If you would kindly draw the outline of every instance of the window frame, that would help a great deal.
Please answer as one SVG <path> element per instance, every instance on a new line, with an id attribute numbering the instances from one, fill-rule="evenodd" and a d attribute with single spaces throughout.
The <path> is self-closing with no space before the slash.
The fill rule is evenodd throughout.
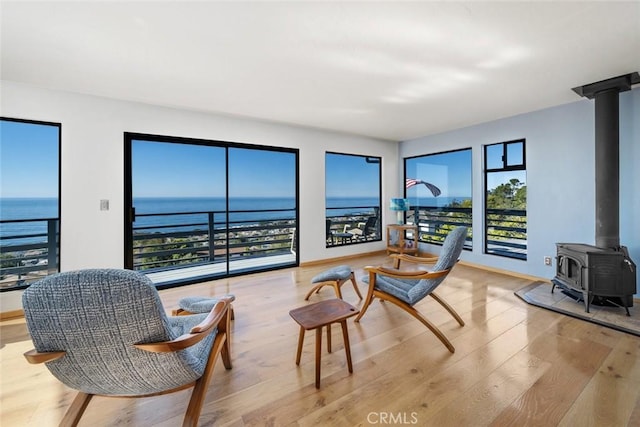
<path id="1" fill-rule="evenodd" d="M 56 263 L 55 269 L 51 269 L 48 263 L 47 276 L 60 272 L 60 268 L 62 257 L 61 249 L 62 235 L 62 147 L 62 122 L 52 122 L 39 120 L 25 119 L 2 116 L 0 116 L 0 121 L 49 126 L 57 127 L 57 150 L 58 154 L 57 165 L 57 222 Z M 26 283 L 8 288 L 0 288 L 0 292 L 6 292 L 25 289 L 29 287 L 31 282 Z"/>
<path id="2" fill-rule="evenodd" d="M 496 173 L 518 171 L 524 171 L 526 175 L 526 137 L 517 139 L 483 145 L 483 174 L 484 188 L 483 203 L 484 207 L 483 212 L 483 222 L 484 226 L 483 239 L 483 253 L 487 255 L 498 256 L 518 260 L 526 261 L 528 257 L 528 245 L 525 249 L 524 256 L 516 256 L 514 251 L 512 256 L 505 253 L 490 252 L 489 247 L 489 228 L 490 226 L 488 216 L 488 204 L 489 186 L 488 182 L 489 174 Z M 489 147 L 499 146 L 497 145 L 503 145 L 502 156 L 502 167 L 498 168 L 488 168 L 489 157 L 486 153 Z M 509 145 L 522 144 L 522 161 L 518 163 L 509 165 Z M 525 208 L 525 221 L 527 217 Z M 526 179 L 524 185 L 527 186 Z"/>
<path id="3" fill-rule="evenodd" d="M 133 142 L 137 140 L 149 142 L 171 143 L 225 148 L 225 183 L 227 222 L 229 209 L 229 150 L 234 148 L 289 153 L 295 155 L 295 210 L 296 231 L 291 243 L 295 249 L 295 263 L 281 264 L 246 271 L 242 270 L 230 270 L 228 255 L 229 245 L 227 240 L 227 266 L 225 275 L 205 276 L 197 276 L 183 280 L 163 282 L 154 285 L 159 289 L 164 289 L 192 284 L 215 279 L 238 276 L 249 274 L 299 266 L 300 262 L 299 244 L 300 238 L 300 203 L 299 166 L 300 156 L 299 149 L 228 141 L 198 138 L 180 137 L 165 135 L 150 134 L 130 132 L 124 132 L 124 148 L 125 152 L 124 167 L 124 253 L 124 262 L 125 268 L 133 268 L 134 263 L 133 254 L 133 220 L 135 213 L 133 209 L 133 179 L 132 148 Z"/>
<path id="4" fill-rule="evenodd" d="M 462 250 L 473 251 L 473 147 L 464 147 L 466 148 L 461 148 L 433 153 L 417 155 L 404 158 L 403 166 L 404 178 L 405 182 L 404 189 L 404 197 L 407 198 L 407 193 L 406 180 L 409 179 L 407 172 L 407 165 L 409 161 L 420 158 L 442 155 L 467 151 L 470 153 L 470 165 L 469 163 L 471 181 L 470 186 L 470 198 L 472 205 L 469 214 L 469 222 L 462 224 L 468 228 L 467 234 L 467 238 Z M 418 243 L 422 243 L 442 246 L 445 236 L 444 234 L 441 241 L 422 239 L 423 235 L 418 229 Z M 466 208 L 449 208 L 452 209 L 468 209 Z"/>
<path id="5" fill-rule="evenodd" d="M 377 233 L 374 238 L 361 240 L 350 238 L 352 239 L 344 239 L 336 240 L 334 244 L 329 244 L 326 237 L 325 242 L 325 247 L 326 249 L 357 244 L 382 241 L 382 162 L 382 157 L 378 156 L 352 153 L 348 153 L 332 151 L 327 150 L 324 157 L 325 161 L 324 170 L 325 168 L 325 224 L 330 218 L 327 214 L 327 210 L 332 209 L 327 207 L 327 175 L 327 155 L 334 155 L 354 157 L 364 158 L 365 162 L 374 164 L 378 164 L 378 191 L 377 222 L 376 220 Z M 374 215 L 377 207 L 374 207 Z"/>

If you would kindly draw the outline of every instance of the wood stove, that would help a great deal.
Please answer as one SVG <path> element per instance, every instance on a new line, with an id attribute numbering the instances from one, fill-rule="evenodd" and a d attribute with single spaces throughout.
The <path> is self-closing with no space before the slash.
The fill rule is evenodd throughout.
<path id="1" fill-rule="evenodd" d="M 595 297 L 601 298 L 614 304 L 623 306 L 629 316 L 628 307 L 633 306 L 633 296 L 636 291 L 636 266 L 629 257 L 626 247 L 622 247 L 618 250 L 603 248 L 585 244 L 565 243 L 557 243 L 556 275 L 553 281 L 552 293 L 556 286 L 569 291 L 574 291 L 582 294 L 586 312 L 589 312 L 589 308 Z"/>
<path id="2" fill-rule="evenodd" d="M 619 226 L 619 92 L 631 90 L 633 85 L 640 84 L 640 74 L 636 72 L 573 88 L 577 94 L 595 100 L 595 202 L 596 225 L 595 230 L 595 246 L 577 243 L 557 243 L 556 276 L 553 280 L 552 293 L 556 286 L 580 293 L 587 312 L 595 297 L 606 299 L 624 307 L 629 316 L 628 307 L 633 306 L 633 297 L 636 291 L 636 266 L 630 258 L 626 247 L 620 245 Z"/>

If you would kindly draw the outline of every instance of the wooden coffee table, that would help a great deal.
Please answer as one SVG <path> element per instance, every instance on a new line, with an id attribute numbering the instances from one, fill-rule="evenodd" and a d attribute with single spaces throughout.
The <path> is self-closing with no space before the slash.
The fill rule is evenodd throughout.
<path id="1" fill-rule="evenodd" d="M 316 388 L 320 388 L 321 347 L 322 337 L 322 327 L 327 326 L 327 342 L 328 352 L 331 352 L 331 323 L 340 323 L 342 328 L 343 335 L 349 373 L 353 371 L 346 319 L 359 313 L 359 310 L 348 303 L 340 299 L 330 299 L 294 309 L 289 312 L 290 316 L 300 325 L 300 331 L 297 350 L 296 361 L 296 366 L 300 363 L 305 331 L 316 329 L 316 340 L 315 357 L 316 361 L 315 370 L 315 384 Z"/>

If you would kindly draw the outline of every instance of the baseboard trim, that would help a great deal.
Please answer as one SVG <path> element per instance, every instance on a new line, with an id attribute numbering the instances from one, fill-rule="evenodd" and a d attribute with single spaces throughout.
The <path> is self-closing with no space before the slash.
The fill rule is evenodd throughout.
<path id="1" fill-rule="evenodd" d="M 494 272 L 514 277 L 535 281 L 543 282 L 547 283 L 551 283 L 550 279 L 540 277 L 526 274 L 503 269 L 470 262 L 462 260 L 458 264 L 476 268 L 487 271 Z"/>
<path id="2" fill-rule="evenodd" d="M 535 281 L 551 283 L 550 279 L 540 277 L 512 271 L 480 264 L 462 260 L 460 260 L 459 264 L 483 270 L 502 274 L 514 277 Z M 370 256 L 383 255 L 387 251 L 383 249 L 378 251 L 349 255 L 338 257 L 321 259 L 300 263 L 300 267 L 307 267 L 338 262 L 347 261 L 350 259 Z M 439 255 L 433 254 L 426 252 L 420 252 L 418 256 L 426 257 Z"/>
<path id="3" fill-rule="evenodd" d="M 535 281 L 551 283 L 550 279 L 540 277 L 484 265 L 461 260 L 459 264 L 483 270 L 494 272 L 514 277 Z M 386 249 L 376 251 L 330 258 L 309 261 L 300 263 L 300 267 L 308 267 L 344 261 L 355 258 L 381 255 L 386 253 Z M 24 317 L 24 313 L 22 309 L 4 312 L 0 312 L 0 321 Z M 420 256 L 427 256 L 433 254 L 420 253 Z"/>
<path id="4" fill-rule="evenodd" d="M 309 261 L 300 263 L 299 267 L 307 267 L 314 266 L 331 263 L 345 261 L 350 259 L 357 258 L 372 256 L 381 255 L 386 253 L 385 249 L 377 251 L 341 256 L 342 257 L 327 258 L 316 260 Z"/>
<path id="5" fill-rule="evenodd" d="M 17 310 L 13 310 L 5 312 L 0 312 L 0 321 L 15 319 L 24 317 L 24 312 L 21 308 Z"/>
<path id="6" fill-rule="evenodd" d="M 459 264 L 483 270 L 502 274 L 510 276 L 534 281 L 538 281 L 547 283 L 551 283 L 550 279 L 540 277 L 512 271 L 499 268 L 471 262 L 467 261 L 461 260 L 460 259 Z M 425 252 L 421 252 L 418 256 L 428 257 L 432 256 L 437 258 L 438 254 L 433 254 Z"/>

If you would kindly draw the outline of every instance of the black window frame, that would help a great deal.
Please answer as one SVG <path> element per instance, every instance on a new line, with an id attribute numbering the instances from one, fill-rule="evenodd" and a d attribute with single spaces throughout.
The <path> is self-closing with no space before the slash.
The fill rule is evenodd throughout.
<path id="1" fill-rule="evenodd" d="M 292 246 L 296 248 L 295 255 L 295 262 L 287 264 L 270 266 L 246 271 L 242 270 L 229 270 L 228 261 L 225 275 L 199 276 L 183 280 L 171 281 L 154 284 L 159 289 L 165 289 L 187 285 L 215 279 L 225 278 L 300 266 L 300 260 L 300 187 L 299 183 L 300 159 L 299 149 L 229 141 L 199 138 L 194 138 L 132 132 L 124 132 L 124 226 L 124 267 L 132 270 L 134 265 L 133 254 L 133 233 L 132 226 L 135 213 L 133 209 L 132 178 L 132 144 L 134 140 L 140 140 L 152 142 L 186 144 L 225 148 L 225 181 L 227 198 L 226 203 L 226 211 L 229 211 L 229 162 L 228 150 L 232 148 L 261 150 L 295 154 L 295 213 L 296 231 L 292 241 Z"/>
<path id="2" fill-rule="evenodd" d="M 483 170 L 484 188 L 483 203 L 484 207 L 483 214 L 484 233 L 483 238 L 483 253 L 488 255 L 499 256 L 519 260 L 526 261 L 528 257 L 528 244 L 524 250 L 524 254 L 520 255 L 516 252 L 498 252 L 489 250 L 489 229 L 491 225 L 489 219 L 488 194 L 489 196 L 488 181 L 489 174 L 513 171 L 526 171 L 526 138 L 521 138 L 513 140 L 483 145 Z M 489 158 L 487 151 L 489 147 L 503 146 L 501 162 L 503 167 L 497 168 L 489 168 Z M 522 144 L 522 161 L 514 164 L 510 164 L 509 159 L 509 145 Z M 525 227 L 527 217 L 525 208 Z M 525 186 L 527 185 L 525 180 Z"/>
<path id="3" fill-rule="evenodd" d="M 332 151 L 325 151 L 325 227 L 329 219 L 327 215 L 327 210 L 332 208 L 327 208 L 326 178 L 327 174 L 327 167 L 326 163 L 327 155 L 338 155 L 364 158 L 365 162 L 374 164 L 378 164 L 378 197 L 379 203 L 377 207 L 374 207 L 374 213 L 377 217 L 376 224 L 376 235 L 370 239 L 358 239 L 336 236 L 331 241 L 336 243 L 329 244 L 329 237 L 325 235 L 325 249 L 350 245 L 381 241 L 382 239 L 382 157 L 378 156 L 352 153 L 348 153 Z M 350 233 L 342 233 L 346 235 Z M 367 230 L 362 231 L 366 233 Z"/>
<path id="4" fill-rule="evenodd" d="M 61 250 L 62 232 L 62 142 L 62 122 L 53 122 L 38 120 L 25 119 L 2 116 L 0 116 L 0 121 L 4 121 L 17 123 L 52 126 L 57 128 L 58 147 L 57 148 L 58 152 L 57 167 L 58 172 L 57 181 L 57 220 L 56 241 L 55 268 L 51 269 L 50 261 L 47 263 L 47 276 L 53 274 L 60 272 L 60 267 L 62 256 Z M 22 290 L 28 288 L 35 280 L 26 281 L 22 284 L 6 288 L 0 288 L 0 292 L 7 292 L 17 290 Z M 53 259 L 50 255 L 48 261 Z M 48 231 L 49 235 L 51 230 Z"/>
<path id="5" fill-rule="evenodd" d="M 410 178 L 407 174 L 407 163 L 414 159 L 460 152 L 469 151 L 471 156 L 470 166 L 471 186 L 471 194 L 472 206 L 469 210 L 468 215 L 469 217 L 468 222 L 461 222 L 459 225 L 467 226 L 467 237 L 462 250 L 469 251 L 473 250 L 473 147 L 466 147 L 456 149 L 407 157 L 404 158 L 403 167 L 405 184 L 404 189 L 404 197 L 407 198 L 407 193 L 406 180 Z M 443 235 L 440 241 L 432 239 L 422 238 L 429 235 L 425 234 L 418 230 L 418 242 L 440 246 L 442 246 L 444 239 L 447 235 Z M 453 211 L 452 213 L 458 213 L 465 216 L 467 208 L 450 208 L 447 208 Z M 414 222 L 415 220 L 415 209 L 414 211 Z M 436 209 L 442 211 L 443 208 Z"/>

